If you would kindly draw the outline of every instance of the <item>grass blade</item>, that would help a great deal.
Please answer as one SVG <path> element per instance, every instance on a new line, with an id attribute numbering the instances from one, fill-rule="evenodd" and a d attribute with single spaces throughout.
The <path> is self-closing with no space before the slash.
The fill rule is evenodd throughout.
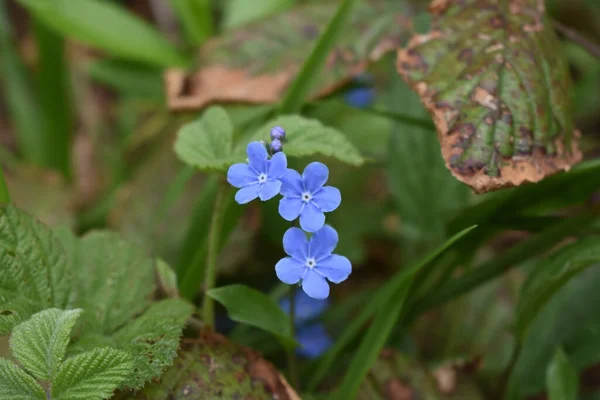
<path id="1" fill-rule="evenodd" d="M 64 176 L 70 177 L 71 155 L 71 138 L 73 124 L 69 80 L 69 72 L 65 52 L 64 39 L 56 34 L 34 18 L 33 29 L 37 45 L 39 58 L 38 62 L 37 83 L 38 92 L 40 97 L 40 103 L 45 122 L 44 131 L 38 133 L 43 135 L 43 143 L 47 165 L 62 172 Z"/>
<path id="2" fill-rule="evenodd" d="M 0 205 L 8 204 L 11 201 L 9 191 L 5 180 L 4 173 L 4 172 L 1 166 L 0 167 Z"/>
<path id="3" fill-rule="evenodd" d="M 170 0 L 173 8 L 179 18 L 184 30 L 187 40 L 191 45 L 198 46 L 211 36 L 213 28 L 211 0 Z"/>
<path id="4" fill-rule="evenodd" d="M 458 233 L 424 258 L 411 268 L 399 272 L 375 294 L 374 298 L 366 304 L 357 317 L 345 328 L 343 333 L 336 341 L 319 364 L 308 385 L 308 391 L 314 391 L 340 353 L 359 333 L 365 322 L 379 310 L 397 299 L 398 293 L 404 293 L 403 286 L 409 284 L 416 273 L 435 259 L 456 242 L 477 226 L 472 226 Z M 362 360 L 356 357 L 344 381 L 348 381 L 350 376 L 357 379 L 366 372 L 363 367 L 356 365 L 364 362 L 365 357 L 373 357 L 367 350 L 359 350 L 359 355 L 367 354 Z M 383 337 L 376 339 L 384 344 L 389 332 L 383 332 Z M 360 348 L 372 346 L 365 339 Z M 390 331 L 397 318 L 399 311 L 395 318 L 391 318 Z M 375 335 L 375 333 L 368 333 L 367 338 Z M 367 364 L 366 371 L 370 368 L 371 364 Z M 384 317 L 380 317 L 377 321 L 381 321 Z M 381 350 L 377 349 L 376 354 Z M 397 303 L 402 303 L 403 299 Z"/>
<path id="5" fill-rule="evenodd" d="M 343 0 L 341 5 L 323 33 L 319 38 L 309 57 L 292 83 L 281 104 L 279 110 L 280 114 L 289 114 L 298 112 L 307 98 L 311 88 L 325 63 L 330 52 L 333 47 L 340 32 L 352 14 L 353 7 L 357 4 L 357 0 Z"/>

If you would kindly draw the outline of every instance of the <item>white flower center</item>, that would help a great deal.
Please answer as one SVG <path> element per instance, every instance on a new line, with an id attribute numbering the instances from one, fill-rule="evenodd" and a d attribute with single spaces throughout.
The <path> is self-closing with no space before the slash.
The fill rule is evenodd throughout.
<path id="1" fill-rule="evenodd" d="M 307 203 L 311 201 L 312 197 L 312 196 L 310 192 L 305 192 L 303 193 L 302 194 L 302 201 L 306 202 Z"/>
<path id="2" fill-rule="evenodd" d="M 267 180 L 267 175 L 264 173 L 262 173 L 258 175 L 258 179 L 259 183 L 265 183 Z"/>
<path id="3" fill-rule="evenodd" d="M 308 258 L 305 265 L 310 269 L 314 269 L 312 268 L 316 267 L 316 262 L 314 258 Z"/>

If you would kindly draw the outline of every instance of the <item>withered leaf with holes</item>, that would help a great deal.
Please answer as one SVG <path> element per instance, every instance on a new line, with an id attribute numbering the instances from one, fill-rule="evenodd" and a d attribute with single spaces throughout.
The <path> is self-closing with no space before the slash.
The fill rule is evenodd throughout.
<path id="1" fill-rule="evenodd" d="M 579 134 L 573 127 L 570 97 L 570 81 L 566 62 L 560 50 L 560 43 L 551 28 L 544 20 L 544 0 L 436 0 L 429 6 L 435 20 L 430 33 L 413 37 L 406 48 L 399 51 L 397 65 L 399 73 L 418 93 L 434 119 L 446 165 L 456 177 L 479 193 L 541 180 L 546 176 L 564 170 L 582 159 L 577 143 Z"/>
<path id="2" fill-rule="evenodd" d="M 300 6 L 289 11 L 229 32 L 208 42 L 200 51 L 199 58 L 200 68 L 189 75 L 181 69 L 170 69 L 165 74 L 168 106 L 172 110 L 198 110 L 213 102 L 272 103 L 279 101 L 311 52 L 317 40 L 336 11 L 338 5 L 334 3 Z M 385 53 L 396 50 L 407 38 L 409 24 L 408 20 L 395 11 L 397 7 L 392 2 L 381 0 L 362 1 L 355 7 L 351 21 L 341 33 L 311 94 L 312 99 L 332 92 L 347 82 L 352 76 L 364 71 L 370 62 L 378 61 Z"/>

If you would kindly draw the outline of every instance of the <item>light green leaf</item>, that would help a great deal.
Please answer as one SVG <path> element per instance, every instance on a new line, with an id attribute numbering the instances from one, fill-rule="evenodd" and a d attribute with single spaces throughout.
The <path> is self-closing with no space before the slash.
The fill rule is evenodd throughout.
<path id="1" fill-rule="evenodd" d="M 274 126 L 282 126 L 286 131 L 286 140 L 284 143 L 284 151 L 287 156 L 296 157 L 302 157 L 313 156 L 319 154 L 335 158 L 348 164 L 358 166 L 364 163 L 364 160 L 357 148 L 353 145 L 343 133 L 333 128 L 324 126 L 317 120 L 309 119 L 296 115 L 278 117 L 265 124 L 254 133 L 248 142 L 253 141 L 268 140 L 270 129 Z M 247 143 L 240 143 L 236 148 L 235 153 L 235 160 L 242 161 L 245 157 L 245 152 Z"/>
<path id="2" fill-rule="evenodd" d="M 110 398 L 115 390 L 127 377 L 131 372 L 133 365 L 131 356 L 125 352 L 110 348 L 101 348 L 67 359 L 62 365 L 52 383 L 52 399 L 57 400 L 101 400 Z"/>
<path id="3" fill-rule="evenodd" d="M 156 263 L 157 278 L 160 286 L 162 290 L 167 296 L 171 298 L 175 298 L 179 297 L 177 285 L 177 280 L 175 272 L 165 261 L 159 258 Z"/>
<path id="4" fill-rule="evenodd" d="M 30 376 L 10 360 L 2 358 L 0 358 L 0 400 L 46 400 L 46 395 L 41 386 Z"/>
<path id="5" fill-rule="evenodd" d="M 255 289 L 239 284 L 235 284 L 209 290 L 207 295 L 219 302 L 227 309 L 229 316 L 232 320 L 254 326 L 274 334 L 283 341 L 284 344 L 289 345 L 295 342 L 291 334 L 291 329 L 290 318 L 272 298 L 265 294 Z"/>
<path id="6" fill-rule="evenodd" d="M 129 322 L 151 304 L 151 297 L 155 288 L 154 275 L 154 262 L 143 250 L 122 240 L 117 234 L 108 232 L 92 232 L 81 239 L 71 255 L 75 269 L 77 284 L 74 289 L 75 293 L 73 304 L 82 308 L 86 311 L 82 318 L 82 326 L 87 330 L 101 333 L 110 334 L 120 327 Z"/>
<path id="7" fill-rule="evenodd" d="M 523 285 L 516 312 L 517 316 L 516 328 L 519 339 L 524 341 L 530 326 L 534 321 L 539 312 L 553 295 L 558 291 L 573 277 L 587 268 L 600 262 L 600 237 L 589 237 L 564 247 L 551 255 L 546 259 L 538 262 L 537 266 Z"/>
<path id="8" fill-rule="evenodd" d="M 226 111 L 221 107 L 216 106 L 207 109 L 199 119 L 191 123 L 187 124 L 179 131 L 177 140 L 175 144 L 175 151 L 180 159 L 184 162 L 205 171 L 211 170 L 216 171 L 226 171 L 231 164 L 230 156 L 232 145 L 234 127 Z"/>
<path id="9" fill-rule="evenodd" d="M 189 42 L 194 45 L 199 45 L 211 36 L 213 29 L 212 0 L 171 0 L 171 3 L 182 24 Z"/>
<path id="10" fill-rule="evenodd" d="M 79 309 L 64 311 L 57 309 L 47 309 L 34 315 L 28 320 L 15 327 L 10 340 L 10 347 L 15 357 L 29 373 L 39 380 L 52 380 L 65 356 L 70 339 L 70 333 L 77 319 L 83 310 Z"/>
<path id="11" fill-rule="evenodd" d="M 153 68 L 148 66 L 127 62 L 120 60 L 102 59 L 89 64 L 87 71 L 92 79 L 113 89 L 128 97 L 152 100 L 162 101 L 164 96 L 164 92 L 162 80 L 162 71 L 158 68 Z"/>
<path id="12" fill-rule="evenodd" d="M 228 29 L 234 28 L 285 10 L 294 4 L 296 0 L 254 0 L 250 2 L 246 0 L 229 0 L 227 4 L 226 10 L 223 23 L 224 27 Z"/>
<path id="13" fill-rule="evenodd" d="M 121 7 L 110 2 L 94 0 L 17 0 L 42 22 L 52 29 L 61 34 L 102 50 L 119 57 L 137 61 L 141 61 L 159 66 L 181 66 L 185 64 L 184 60 L 174 47 L 158 32 L 150 25 Z"/>
<path id="14" fill-rule="evenodd" d="M 579 381 L 578 375 L 565 352 L 559 347 L 546 371 L 546 378 L 549 400 L 577 400 L 577 397 Z"/>
<path id="15" fill-rule="evenodd" d="M 0 275 L 0 308 L 11 312 L 0 314 L 0 335 L 6 334 L 14 324 L 27 319 L 34 312 L 42 309 L 54 307 L 64 308 L 67 304 L 72 284 L 71 272 L 67 267 L 67 262 L 62 245 L 52 232 L 45 226 L 30 216 L 11 205 L 0 208 Z"/>
<path id="16" fill-rule="evenodd" d="M 191 304 L 179 299 L 168 299 L 153 304 L 139 317 L 135 319 L 116 332 L 112 337 L 116 347 L 127 352 L 133 356 L 134 369 L 125 382 L 127 388 L 139 389 L 152 378 L 160 376 L 166 367 L 170 366 L 175 358 L 183 328 L 187 319 L 192 315 L 194 309 Z"/>

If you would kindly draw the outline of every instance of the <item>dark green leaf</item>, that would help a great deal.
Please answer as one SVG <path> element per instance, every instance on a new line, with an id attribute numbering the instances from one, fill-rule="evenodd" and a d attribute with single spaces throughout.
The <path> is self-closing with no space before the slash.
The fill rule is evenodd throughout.
<path id="1" fill-rule="evenodd" d="M 468 184 L 478 193 L 538 181 L 551 174 L 566 169 L 581 159 L 571 114 L 569 70 L 552 26 L 545 26 L 543 4 L 536 0 L 526 0 L 517 5 L 507 2 L 468 0 L 457 3 L 441 2 L 432 8 L 436 22 L 436 29 L 427 34 L 414 37 L 398 58 L 399 71 L 420 95 L 431 114 L 436 125 L 446 165 L 458 179 Z"/>
<path id="2" fill-rule="evenodd" d="M 226 171 L 231 164 L 230 154 L 232 147 L 234 127 L 226 111 L 220 107 L 211 107 L 197 120 L 184 126 L 179 132 L 177 140 L 175 144 L 175 151 L 180 159 L 189 165 L 194 166 L 204 171 Z"/>
<path id="3" fill-rule="evenodd" d="M 351 142 L 347 139 L 343 133 L 335 129 L 322 125 L 319 121 L 295 115 L 278 117 L 266 123 L 253 134 L 249 141 L 267 140 L 270 130 L 274 126 L 282 126 L 286 131 L 286 141 L 284 145 L 284 150 L 286 155 L 292 157 L 300 157 L 313 156 L 319 154 L 335 158 L 351 165 L 361 165 L 364 161 L 359 152 Z M 235 160 L 242 160 L 246 158 L 245 153 L 247 143 L 241 143 L 235 150 Z"/>
<path id="4" fill-rule="evenodd" d="M 127 96 L 148 99 L 163 100 L 163 93 L 162 72 L 158 69 L 142 65 L 116 60 L 105 60 L 96 61 L 90 64 L 88 68 L 89 75 L 96 81 L 112 88 Z"/>
<path id="5" fill-rule="evenodd" d="M 555 353 L 553 358 L 546 371 L 546 380 L 549 400 L 577 400 L 577 396 L 579 381 L 578 375 L 569 360 L 568 357 L 560 347 Z"/>
<path id="6" fill-rule="evenodd" d="M 171 0 L 172 5 L 179 18 L 184 29 L 189 43 L 195 45 L 199 45 L 211 36 L 213 29 L 212 0 Z"/>
<path id="7" fill-rule="evenodd" d="M 186 62 L 175 48 L 150 25 L 119 6 L 110 2 L 95 0 L 79 0 L 74 2 L 70 0 L 17 0 L 42 22 L 58 33 L 105 51 L 115 56 L 160 66 L 181 66 Z"/>
<path id="8" fill-rule="evenodd" d="M 288 12 L 258 21 L 240 29 L 232 30 L 206 44 L 201 50 L 199 69 L 191 75 L 182 70 L 170 70 L 167 74 L 167 93 L 169 108 L 177 110 L 198 110 L 213 102 L 275 103 L 280 101 L 288 87 L 293 86 L 281 111 L 287 113 L 295 111 L 309 98 L 314 98 L 330 94 L 385 54 L 396 49 L 408 31 L 407 21 L 398 13 L 399 5 L 392 2 L 380 0 L 362 1 L 346 0 L 336 16 L 337 4 L 330 2 L 295 7 Z M 313 54 L 303 69 L 309 54 Z M 331 29 L 323 34 L 329 23 Z"/>
<path id="9" fill-rule="evenodd" d="M 0 400 L 46 400 L 46 395 L 41 387 L 33 378 L 11 361 L 4 358 L 0 358 Z"/>
<path id="10" fill-rule="evenodd" d="M 594 264 L 600 263 L 600 237 L 591 237 L 582 239 L 577 242 L 564 247 L 551 255 L 545 260 L 540 261 L 535 269 L 529 276 L 522 288 L 521 294 L 517 308 L 517 320 L 516 324 L 517 334 L 521 341 L 525 339 L 529 327 L 534 321 L 539 312 L 555 293 L 576 275 Z"/>
<path id="11" fill-rule="evenodd" d="M 290 317 L 279 306 L 276 302 L 267 295 L 255 289 L 243 285 L 236 284 L 213 289 L 207 291 L 207 295 L 219 302 L 227 309 L 229 317 L 235 321 L 251 325 L 275 334 L 287 344 L 294 344 L 294 339 L 291 335 Z"/>
<path id="12" fill-rule="evenodd" d="M 6 182 L 4 175 L 4 171 L 2 167 L 0 165 L 0 206 L 3 206 L 10 203 L 11 200 L 9 191 Z"/>

